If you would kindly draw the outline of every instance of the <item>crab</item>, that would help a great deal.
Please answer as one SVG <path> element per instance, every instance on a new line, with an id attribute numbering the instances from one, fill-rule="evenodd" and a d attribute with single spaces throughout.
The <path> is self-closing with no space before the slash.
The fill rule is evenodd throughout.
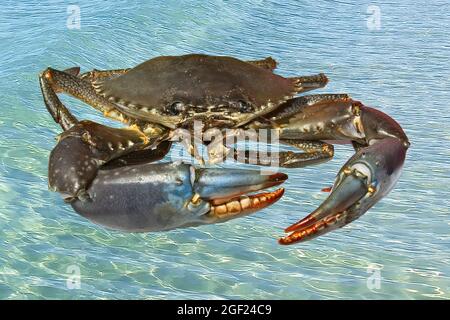
<path id="1" fill-rule="evenodd" d="M 167 154 L 173 141 L 181 140 L 193 157 L 204 163 L 190 134 L 195 128 L 195 122 L 202 122 L 201 130 L 206 135 L 227 129 L 225 136 L 241 136 L 245 131 L 267 129 L 275 132 L 281 142 L 302 150 L 271 153 L 281 168 L 297 168 L 319 164 L 332 159 L 334 152 L 333 143 L 351 143 L 356 151 L 339 172 L 328 198 L 311 214 L 286 229 L 290 234 L 278 240 L 282 244 L 290 244 L 311 239 L 343 226 L 358 218 L 388 193 L 392 189 L 399 178 L 410 143 L 401 126 L 388 115 L 367 106 L 345 94 L 320 94 L 295 97 L 299 93 L 324 87 L 329 81 L 324 74 L 286 78 L 274 73 L 277 63 L 270 57 L 263 60 L 245 61 L 230 57 L 191 54 L 182 56 L 156 57 L 130 69 L 108 70 L 94 70 L 81 74 L 78 67 L 60 71 L 49 68 L 40 74 L 40 84 L 47 109 L 64 131 L 50 157 L 49 168 L 49 184 L 52 189 L 63 194 L 76 211 L 96 222 L 113 228 L 130 231 L 144 231 L 163 230 L 200 224 L 198 217 L 226 213 L 224 218 L 203 220 L 220 222 L 255 211 L 278 200 L 282 195 L 282 190 L 247 197 L 247 193 L 279 184 L 288 177 L 282 173 L 263 175 L 256 171 L 195 168 L 175 163 L 163 165 L 151 163 Z M 127 123 L 128 128 L 114 129 L 89 121 L 78 121 L 61 102 L 56 95 L 61 92 L 67 93 L 100 110 L 105 116 Z M 265 166 L 269 164 L 250 152 L 243 153 L 224 143 L 222 139 L 206 142 L 209 162 L 215 163 L 230 155 L 236 160 Z M 201 214 L 186 215 L 183 208 L 204 205 Z M 258 199 L 260 206 L 251 206 L 244 210 L 241 199 Z M 165 211 L 175 223 L 156 223 L 154 219 L 165 222 Z M 145 196 L 149 192 L 157 198 Z"/>

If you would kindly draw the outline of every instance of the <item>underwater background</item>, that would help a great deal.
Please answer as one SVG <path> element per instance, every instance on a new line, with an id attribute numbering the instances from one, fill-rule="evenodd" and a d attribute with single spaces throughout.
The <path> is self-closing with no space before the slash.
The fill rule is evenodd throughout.
<path id="1" fill-rule="evenodd" d="M 450 298 L 450 125 L 450 4 L 448 0 L 358 1 L 291 0 L 211 1 L 18 1 L 2 0 L 0 8 L 0 299 L 166 298 L 171 299 L 411 299 Z M 193 52 L 232 56 L 251 60 L 272 56 L 279 61 L 278 73 L 288 76 L 325 72 L 330 78 L 329 86 L 317 92 L 344 92 L 387 113 L 402 125 L 411 142 L 401 179 L 394 190 L 361 218 L 346 227 L 312 241 L 292 246 L 279 246 L 276 241 L 286 227 L 313 211 L 327 196 L 321 189 L 331 185 L 337 172 L 353 152 L 350 146 L 337 146 L 335 159 L 325 164 L 303 169 L 282 170 L 289 174 L 285 196 L 276 204 L 254 215 L 222 224 L 161 233 L 129 234 L 111 231 L 93 224 L 76 214 L 58 195 L 47 189 L 47 161 L 59 129 L 45 109 L 38 84 L 38 73 L 49 66 L 62 69 L 79 65 L 83 70 L 131 67 L 153 56 L 186 54 Z M 78 117 L 112 124 L 93 109 L 65 95 L 63 100 Z M 73 286 L 73 276 L 80 274 L 79 286 Z"/>

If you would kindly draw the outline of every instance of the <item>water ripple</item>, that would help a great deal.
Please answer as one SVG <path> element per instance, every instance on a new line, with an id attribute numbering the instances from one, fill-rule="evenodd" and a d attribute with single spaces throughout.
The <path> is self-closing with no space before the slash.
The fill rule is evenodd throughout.
<path id="1" fill-rule="evenodd" d="M 0 11 L 0 72 L 0 133 L 0 299 L 155 298 L 333 299 L 385 299 L 450 298 L 450 223 L 448 190 L 450 166 L 449 92 L 450 22 L 448 1 L 417 1 L 413 4 L 378 1 L 381 12 L 381 30 L 375 31 L 367 29 L 367 2 L 291 1 L 258 0 L 242 1 L 116 1 L 112 3 L 97 1 L 78 1 L 81 11 L 81 30 L 67 30 L 67 3 L 61 0 L 48 0 L 42 2 L 5 0 Z M 231 55 L 251 60 L 271 55 L 280 61 L 279 72 L 286 75 L 326 72 L 331 80 L 327 91 L 346 92 L 390 114 L 401 123 L 412 142 L 402 177 L 394 191 L 362 218 L 343 229 L 308 243 L 291 247 L 281 247 L 275 241 L 285 227 L 312 211 L 327 196 L 319 191 L 331 184 L 337 171 L 352 153 L 348 147 L 337 146 L 335 160 L 318 167 L 289 171 L 286 196 L 269 210 L 227 224 L 152 234 L 123 234 L 95 226 L 74 213 L 58 196 L 47 190 L 47 158 L 59 130 L 45 110 L 37 81 L 37 74 L 48 66 L 64 68 L 79 64 L 83 69 L 128 67 L 154 56 L 183 54 L 190 52 Z M 73 98 L 63 99 L 78 116 L 110 124 L 93 110 Z M 75 264 L 81 268 L 81 289 L 67 290 L 67 267 Z M 381 272 L 380 286 L 371 290 L 367 284 L 373 270 Z"/>

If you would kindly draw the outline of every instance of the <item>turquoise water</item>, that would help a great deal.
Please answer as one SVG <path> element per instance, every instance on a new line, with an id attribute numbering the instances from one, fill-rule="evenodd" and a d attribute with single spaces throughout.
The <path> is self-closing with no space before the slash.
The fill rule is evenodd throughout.
<path id="1" fill-rule="evenodd" d="M 283 1 L 262 0 L 242 1 L 140 1 L 73 1 L 4 1 L 0 9 L 0 298 L 53 298 L 186 298 L 351 299 L 393 299 L 450 298 L 450 219 L 449 215 L 450 155 L 450 93 L 448 88 L 450 77 L 450 5 L 447 0 L 427 1 Z M 276 241 L 284 228 L 315 209 L 326 196 L 320 189 L 330 185 L 336 173 L 353 152 L 348 146 L 338 146 L 335 159 L 321 166 L 287 171 L 290 176 L 284 198 L 275 205 L 252 216 L 224 224 L 153 234 L 126 234 L 110 231 L 90 223 L 73 212 L 58 195 L 47 190 L 47 159 L 59 129 L 46 111 L 39 90 L 37 74 L 48 66 L 63 68 L 79 65 L 84 70 L 128 67 L 154 56 L 183 54 L 192 52 L 231 55 L 246 59 L 256 59 L 271 55 L 279 60 L 279 74 L 291 75 L 325 72 L 332 80 L 324 92 L 345 92 L 389 114 L 401 123 L 412 143 L 400 182 L 390 194 L 361 218 L 347 227 L 307 243 L 286 247 L 279 246 Z M 79 117 L 109 123 L 94 111 L 75 99 L 63 98 Z M 67 29 L 68 4 L 79 5 L 81 17 L 80 29 Z M 80 270 L 80 289 L 67 287 L 68 274 L 74 268 Z M 379 11 L 380 20 L 371 19 Z"/>

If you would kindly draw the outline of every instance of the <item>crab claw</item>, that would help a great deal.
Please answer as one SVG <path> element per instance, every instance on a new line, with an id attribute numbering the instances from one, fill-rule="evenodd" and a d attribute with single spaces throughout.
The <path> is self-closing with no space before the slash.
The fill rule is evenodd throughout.
<path id="1" fill-rule="evenodd" d="M 164 231 L 176 228 L 223 222 L 249 214 L 265 208 L 280 199 L 283 194 L 284 189 L 250 195 L 248 193 L 278 185 L 286 180 L 287 176 L 281 173 L 277 173 L 270 175 L 261 175 L 259 171 L 219 169 L 197 169 L 191 165 L 180 163 L 143 163 L 135 165 L 100 169 L 92 183 L 86 191 L 88 195 L 87 199 L 77 199 L 70 204 L 79 213 L 95 223 L 114 229 L 130 232 Z"/>
<path id="2" fill-rule="evenodd" d="M 378 141 L 370 146 L 360 149 L 343 167 L 340 171 L 331 193 L 325 201 L 313 212 L 303 219 L 287 228 L 285 232 L 292 232 L 287 236 L 279 240 L 279 244 L 291 244 L 309 240 L 346 225 L 361 216 L 381 199 L 389 193 L 399 178 L 403 165 L 407 149 L 407 145 L 397 138 L 387 138 Z"/>

